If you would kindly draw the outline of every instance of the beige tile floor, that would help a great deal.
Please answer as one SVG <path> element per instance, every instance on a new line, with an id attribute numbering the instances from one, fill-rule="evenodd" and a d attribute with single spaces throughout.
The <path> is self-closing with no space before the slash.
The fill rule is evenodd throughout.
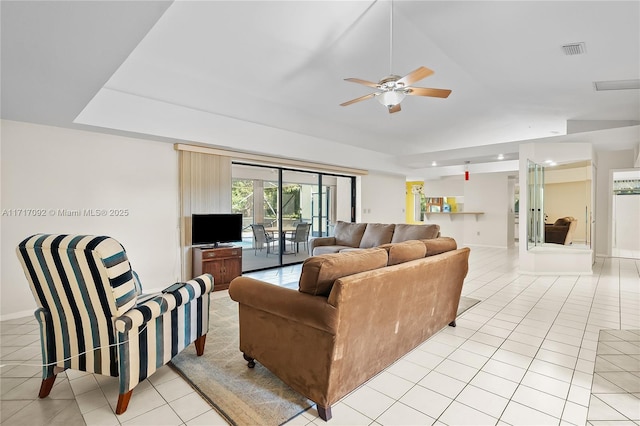
<path id="1" fill-rule="evenodd" d="M 640 361 L 640 330 L 601 330 L 596 356 L 589 409 L 589 419 L 604 421 L 626 422 L 637 421 L 640 416 Z"/>
<path id="2" fill-rule="evenodd" d="M 472 248 L 469 273 L 462 294 L 483 300 L 460 317 L 456 328 L 447 327 L 335 405 L 330 425 L 460 425 L 464 424 L 521 425 L 640 425 L 640 376 L 637 332 L 608 331 L 640 329 L 640 261 L 632 259 L 598 258 L 592 275 L 574 276 L 530 276 L 517 273 L 517 251 L 491 248 Z M 2 425 L 221 425 L 226 423 L 189 386 L 166 366 L 136 388 L 127 412 L 119 417 L 113 413 L 117 392 L 117 379 L 69 371 L 60 375 L 49 398 L 40 400 L 36 397 L 40 381 L 40 369 L 31 365 L 40 361 L 37 325 L 31 317 L 0 322 L 0 357 L 5 365 L 0 371 L 0 412 Z M 281 285 L 297 281 L 298 265 L 249 275 Z M 311 409 L 290 421 L 289 425 L 323 425 L 315 410 Z M 226 297 L 226 292 L 216 292 L 213 297 Z"/>

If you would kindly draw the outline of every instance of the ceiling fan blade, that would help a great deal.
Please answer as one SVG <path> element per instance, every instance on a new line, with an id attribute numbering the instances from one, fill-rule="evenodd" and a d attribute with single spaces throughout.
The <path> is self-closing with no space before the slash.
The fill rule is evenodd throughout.
<path id="1" fill-rule="evenodd" d="M 445 89 L 423 88 L 417 87 L 412 87 L 407 90 L 407 95 L 428 96 L 432 97 L 447 98 L 450 94 L 452 90 Z"/>
<path id="2" fill-rule="evenodd" d="M 341 106 L 347 106 L 352 104 L 358 102 L 374 97 L 377 93 L 370 93 L 372 94 L 365 95 L 361 97 L 353 99 L 343 103 L 339 105 Z"/>
<path id="3" fill-rule="evenodd" d="M 401 111 L 401 107 L 400 104 L 397 104 L 388 108 L 389 109 L 389 113 L 395 113 Z"/>
<path id="4" fill-rule="evenodd" d="M 433 74 L 435 72 L 430 69 L 422 66 L 415 70 L 398 80 L 396 84 L 402 84 L 406 87 L 411 85 L 416 82 Z"/>
<path id="5" fill-rule="evenodd" d="M 345 81 L 353 82 L 356 83 L 371 87 L 378 88 L 381 86 L 377 83 L 372 82 L 356 78 L 346 78 Z"/>

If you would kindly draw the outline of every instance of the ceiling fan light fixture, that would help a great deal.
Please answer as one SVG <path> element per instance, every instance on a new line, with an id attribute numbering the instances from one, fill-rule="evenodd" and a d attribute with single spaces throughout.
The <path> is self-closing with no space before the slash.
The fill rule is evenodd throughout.
<path id="1" fill-rule="evenodd" d="M 390 18 L 389 62 L 390 74 L 382 79 L 377 83 L 357 78 L 348 78 L 344 80 L 360 84 L 380 90 L 379 92 L 370 93 L 340 104 L 342 106 L 347 106 L 368 99 L 377 98 L 379 103 L 387 107 L 389 113 L 396 113 L 401 111 L 400 104 L 406 95 L 417 96 L 424 96 L 442 98 L 447 98 L 452 90 L 414 87 L 410 87 L 416 82 L 433 74 L 432 70 L 422 66 L 409 73 L 401 77 L 392 73 L 393 55 L 393 0 L 390 0 Z"/>
<path id="2" fill-rule="evenodd" d="M 401 102 L 405 98 L 406 94 L 404 91 L 389 90 L 387 91 L 381 92 L 376 95 L 377 100 L 383 105 L 389 107 L 395 106 Z"/>

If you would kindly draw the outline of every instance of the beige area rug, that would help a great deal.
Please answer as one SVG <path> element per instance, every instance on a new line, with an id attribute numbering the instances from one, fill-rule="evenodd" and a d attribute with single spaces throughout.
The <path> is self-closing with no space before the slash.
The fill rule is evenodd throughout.
<path id="1" fill-rule="evenodd" d="M 207 335 L 204 355 L 200 357 L 195 356 L 195 347 L 191 345 L 173 359 L 170 364 L 183 377 L 224 417 L 233 425 L 281 425 L 311 407 L 314 403 L 295 391 L 257 362 L 254 369 L 249 369 L 239 350 L 238 319 L 238 304 L 228 297 L 212 299 L 211 304 L 210 329 Z M 458 315 L 476 304 L 479 300 L 462 297 L 459 306 Z"/>

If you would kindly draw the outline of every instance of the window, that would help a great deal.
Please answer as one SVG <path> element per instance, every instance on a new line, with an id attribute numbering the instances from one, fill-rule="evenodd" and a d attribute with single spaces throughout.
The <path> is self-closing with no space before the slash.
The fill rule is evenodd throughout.
<path id="1" fill-rule="evenodd" d="M 337 220 L 351 221 L 355 219 L 352 215 L 355 210 L 355 177 L 345 176 L 233 162 L 232 167 L 232 212 L 243 214 L 243 272 L 302 262 L 308 254 L 306 239 L 312 236 L 324 236 L 331 235 Z M 300 222 L 310 224 L 308 235 L 302 243 L 294 237 L 297 226 Z M 269 243 L 259 242 L 252 225 L 262 225 L 267 233 Z"/>

